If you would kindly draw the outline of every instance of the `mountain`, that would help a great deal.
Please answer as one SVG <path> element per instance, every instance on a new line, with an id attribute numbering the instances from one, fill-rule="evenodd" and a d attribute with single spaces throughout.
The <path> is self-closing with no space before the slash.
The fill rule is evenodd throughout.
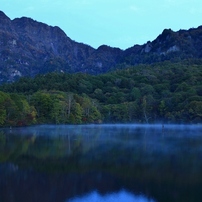
<path id="1" fill-rule="evenodd" d="M 134 65 L 142 63 L 145 64 L 145 63 L 149 64 L 157 62 L 161 62 L 167 60 L 181 60 L 193 58 L 202 58 L 202 25 L 197 28 L 193 28 L 188 30 L 180 30 L 175 32 L 170 29 L 165 29 L 155 40 L 151 42 L 149 41 L 142 46 L 136 45 L 128 49 L 124 53 L 124 60 L 129 62 L 130 64 Z"/>
<path id="2" fill-rule="evenodd" d="M 186 30 L 182 30 L 175 32 L 169 29 L 165 29 L 154 41 L 146 43 L 142 45 L 134 45 L 133 47 L 123 50 L 103 45 L 96 49 L 95 49 L 88 45 L 76 42 L 71 39 L 58 27 L 53 27 L 26 17 L 18 18 L 12 20 L 1 11 L 0 12 L 0 83 L 13 81 L 22 76 L 30 76 L 32 77 L 38 74 L 42 74 L 55 71 L 58 72 L 71 72 L 69 73 L 82 72 L 97 75 L 97 74 L 104 73 L 110 70 L 122 67 L 122 68 L 128 65 L 149 64 L 166 60 L 180 60 L 190 58 L 202 58 L 202 26 L 194 29 Z"/>

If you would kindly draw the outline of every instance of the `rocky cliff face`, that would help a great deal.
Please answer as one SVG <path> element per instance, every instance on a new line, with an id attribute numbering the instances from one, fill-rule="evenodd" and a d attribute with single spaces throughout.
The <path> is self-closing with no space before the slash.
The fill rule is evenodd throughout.
<path id="1" fill-rule="evenodd" d="M 196 29 L 182 30 L 178 32 L 174 32 L 171 30 L 164 30 L 162 34 L 158 36 L 156 40 L 147 43 L 143 45 L 136 45 L 124 51 L 118 48 L 114 48 L 104 45 L 100 46 L 97 50 L 87 45 L 73 41 L 58 27 L 53 27 L 26 17 L 18 18 L 12 20 L 0 11 L 0 82 L 7 82 L 12 81 L 22 76 L 34 76 L 37 74 L 41 74 L 54 71 L 61 72 L 68 72 L 72 73 L 77 72 L 83 72 L 93 74 L 98 74 L 106 72 L 112 68 L 116 68 L 119 64 L 134 65 L 141 63 L 152 63 L 175 58 L 181 59 L 190 58 L 202 58 L 202 26 Z"/>
<path id="2" fill-rule="evenodd" d="M 159 62 L 167 60 L 180 60 L 192 58 L 202 58 L 202 26 L 199 27 L 195 29 L 185 30 L 181 30 L 177 32 L 175 32 L 170 29 L 165 29 L 154 41 L 150 42 L 150 41 L 145 44 L 141 46 L 136 45 L 124 51 L 124 60 L 133 65 L 135 65 L 141 63 L 145 64 L 145 63 L 149 64 L 157 62 Z"/>
<path id="3" fill-rule="evenodd" d="M 31 19 L 23 17 L 23 18 L 11 20 L 6 16 L 2 12 L 0 15 L 0 40 L 1 48 L 0 46 L 1 66 L 1 76 L 5 77 L 5 80 L 8 76 L 11 81 L 15 76 L 28 75 L 34 76 L 35 74 L 48 72 L 53 70 L 56 65 L 60 67 L 59 71 L 69 70 L 70 68 L 78 65 L 78 61 L 90 55 L 93 50 L 91 47 L 76 43 L 66 36 L 64 32 L 60 28 L 56 27 L 52 27 L 42 23 L 37 22 Z M 78 54 L 80 51 L 80 55 Z"/>
<path id="4" fill-rule="evenodd" d="M 116 57 L 122 52 L 121 50 L 108 47 L 101 47 L 97 50 L 87 45 L 73 41 L 58 27 L 54 27 L 38 22 L 26 17 L 18 18 L 11 20 L 2 12 L 0 12 L 0 81 L 11 81 L 24 75 L 33 76 L 40 73 L 45 73 L 53 71 L 70 72 L 79 72 L 79 71 L 88 73 L 97 74 L 105 71 L 109 68 L 117 63 Z"/>

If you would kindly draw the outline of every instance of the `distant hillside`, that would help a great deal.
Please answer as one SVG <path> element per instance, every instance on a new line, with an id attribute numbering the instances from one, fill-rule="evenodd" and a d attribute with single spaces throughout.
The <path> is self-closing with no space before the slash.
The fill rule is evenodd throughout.
<path id="1" fill-rule="evenodd" d="M 84 44 L 73 41 L 58 27 L 53 27 L 26 17 L 18 18 L 12 20 L 0 11 L 0 83 L 13 81 L 22 76 L 33 76 L 50 72 L 69 72 L 67 73 L 83 72 L 96 75 L 98 74 L 107 72 L 112 69 L 124 68 L 128 65 L 146 64 L 150 64 L 166 60 L 177 61 L 190 58 L 202 58 L 202 26 L 195 29 L 186 30 L 182 30 L 175 32 L 169 29 L 164 30 L 154 41 L 145 43 L 144 45 L 135 45 L 127 50 L 123 50 L 103 45 L 96 49 Z"/>
<path id="2" fill-rule="evenodd" d="M 95 76 L 81 73 L 72 74 L 60 73 L 50 73 L 43 75 L 38 75 L 34 78 L 23 77 L 16 82 L 0 85 L 0 125 L 23 125 L 37 123 L 69 123 L 73 124 L 78 123 L 153 123 L 161 122 L 168 123 L 202 123 L 202 64 L 196 65 L 197 60 L 184 60 L 186 61 L 176 63 L 167 61 L 150 65 L 139 65 Z"/>

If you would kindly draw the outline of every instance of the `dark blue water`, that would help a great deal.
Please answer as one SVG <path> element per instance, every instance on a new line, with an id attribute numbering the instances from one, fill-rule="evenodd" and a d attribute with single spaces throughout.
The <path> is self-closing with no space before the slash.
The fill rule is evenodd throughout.
<path id="1" fill-rule="evenodd" d="M 53 126 L 47 125 L 21 128 L 3 129 L 0 130 L 0 202 L 54 202 L 113 202 L 111 201 L 142 202 L 191 201 L 198 202 L 202 200 L 202 125 L 149 125 L 125 124 L 123 125 L 78 125 L 80 126 L 66 125 Z"/>

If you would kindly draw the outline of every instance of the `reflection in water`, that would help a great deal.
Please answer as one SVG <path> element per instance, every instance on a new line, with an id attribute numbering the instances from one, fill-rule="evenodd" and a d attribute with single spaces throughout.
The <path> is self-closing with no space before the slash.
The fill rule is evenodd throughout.
<path id="1" fill-rule="evenodd" d="M 155 201 L 151 199 L 147 199 L 145 196 L 139 195 L 141 196 L 137 196 L 125 191 L 126 190 L 123 190 L 117 193 L 107 194 L 103 196 L 101 195 L 96 191 L 91 192 L 91 193 L 86 195 L 82 197 L 78 197 L 65 201 L 68 202 L 153 202 Z"/>
<path id="2" fill-rule="evenodd" d="M 2 129 L 0 132 L 0 202 L 41 202 L 55 202 L 96 201 L 100 202 L 105 201 L 138 201 L 145 202 L 149 201 L 166 202 L 176 202 L 187 201 L 202 202 L 201 192 L 202 182 L 202 125 L 181 126 L 183 125 L 164 125 L 163 130 L 161 125 L 127 125 L 81 125 L 77 126 L 67 125 L 51 126 L 47 125 L 28 127 L 24 128 Z M 135 195 L 140 192 L 142 195 Z"/>

